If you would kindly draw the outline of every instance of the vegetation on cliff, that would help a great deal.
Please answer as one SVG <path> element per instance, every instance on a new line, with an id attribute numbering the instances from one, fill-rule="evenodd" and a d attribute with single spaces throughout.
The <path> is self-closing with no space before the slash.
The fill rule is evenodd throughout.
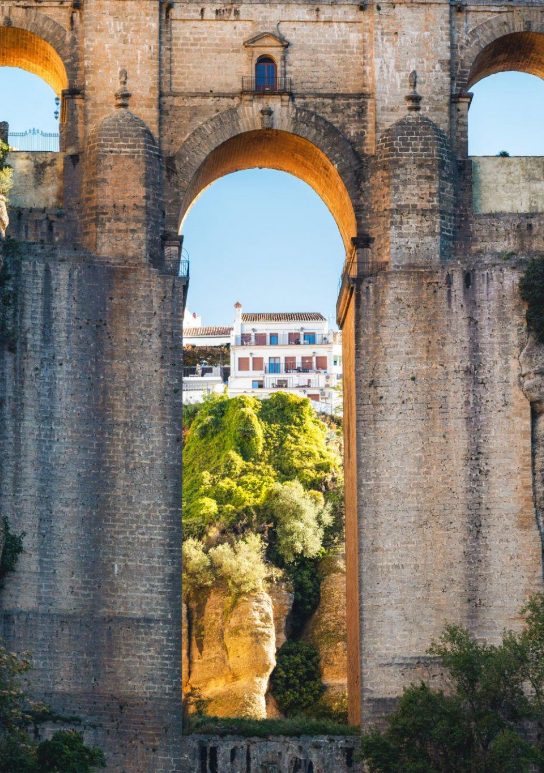
<path id="1" fill-rule="evenodd" d="M 522 633 L 505 633 L 500 645 L 495 646 L 477 642 L 465 629 L 450 625 L 429 651 L 442 665 L 448 681 L 448 692 L 436 691 L 424 683 L 406 688 L 395 712 L 390 716 L 384 732 L 374 731 L 364 735 L 362 743 L 363 758 L 370 773 L 405 773 L 409 771 L 431 773 L 519 773 L 544 770 L 544 595 L 536 595 L 522 611 L 526 624 Z"/>
<path id="2" fill-rule="evenodd" d="M 9 164 L 8 164 L 6 159 L 9 152 L 9 145 L 1 139 L 0 142 L 0 196 L 7 197 L 13 185 L 13 170 Z"/>
<path id="3" fill-rule="evenodd" d="M 540 343 L 544 343 L 544 258 L 532 259 L 520 281 L 520 291 L 522 299 L 527 303 L 527 307 L 526 318 L 528 327 Z"/>
<path id="4" fill-rule="evenodd" d="M 279 391 L 265 401 L 249 396 L 234 397 L 213 396 L 196 409 L 192 406 L 186 411 L 183 461 L 184 591 L 189 617 L 197 629 L 207 594 L 215 587 L 223 588 L 234 605 L 241 596 L 268 591 L 273 583 L 281 581 L 291 589 L 294 601 L 289 619 L 290 639 L 278 653 L 278 664 L 271 680 L 271 689 L 283 713 L 293 716 L 302 712 L 311 712 L 323 691 L 319 673 L 319 657 L 314 645 L 299 640 L 308 620 L 319 604 L 321 579 L 317 564 L 329 550 L 335 550 L 343 540 L 343 488 L 340 428 L 333 421 L 328 425 L 319 419 L 307 399 Z M 310 668 L 311 678 L 303 669 Z"/>

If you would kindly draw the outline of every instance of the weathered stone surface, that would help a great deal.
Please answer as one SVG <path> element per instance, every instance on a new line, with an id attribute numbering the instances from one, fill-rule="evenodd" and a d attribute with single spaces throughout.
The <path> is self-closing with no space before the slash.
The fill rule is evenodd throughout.
<path id="1" fill-rule="evenodd" d="M 281 647 L 286 640 L 288 635 L 288 619 L 293 603 L 294 595 L 290 587 L 284 582 L 276 582 L 269 588 L 268 592 L 272 601 L 275 635 L 275 645 L 277 650 Z"/>
<path id="2" fill-rule="evenodd" d="M 256 773 L 292 773 L 296 771 L 303 773 L 361 773 L 362 769 L 356 758 L 359 742 L 357 737 L 318 736 L 314 737 L 276 737 L 268 739 L 252 738 L 226 738 L 202 735 L 191 736 L 184 738 L 184 753 L 182 773 Z"/>
<path id="3" fill-rule="evenodd" d="M 347 641 L 346 618 L 346 580 L 344 555 L 335 555 L 321 561 L 319 570 L 322 575 L 319 606 L 312 618 L 304 637 L 315 646 L 319 654 L 320 660 L 321 677 L 326 689 L 323 698 L 324 703 L 335 711 L 345 711 L 347 707 Z"/>
<path id="4" fill-rule="evenodd" d="M 257 593 L 242 597 L 233 604 L 226 592 L 214 587 L 207 597 L 201 619 L 193 621 L 187 691 L 205 702 L 205 712 L 211 716 L 261 718 L 267 717 L 265 696 L 268 684 L 268 678 L 275 664 L 275 634 L 271 597 L 266 593 Z M 192 610 L 193 618 L 197 610 Z"/>
<path id="5" fill-rule="evenodd" d="M 544 254 L 544 214 L 521 194 L 509 212 L 473 211 L 472 165 L 468 157 L 468 89 L 482 77 L 512 67 L 544 76 L 544 11 L 534 0 L 491 0 L 483 4 L 398 0 L 394 3 L 300 4 L 248 2 L 230 6 L 137 0 L 32 5 L 6 0 L 0 30 L 0 65 L 28 67 L 63 93 L 61 131 L 62 207 L 12 207 L 9 233 L 22 241 L 22 260 L 14 266 L 13 308 L 3 308 L 13 333 L 2 340 L 0 384 L 0 506 L 27 537 L 24 552 L 2 595 L 2 630 L 11 648 L 35 651 L 34 690 L 60 713 L 80 715 L 92 741 L 105 746 L 111 770 L 163 773 L 180 770 L 180 458 L 181 374 L 179 345 L 185 286 L 176 279 L 175 245 L 180 219 L 203 188 L 230 171 L 261 166 L 291 172 L 312 185 L 336 217 L 349 261 L 339 307 L 344 328 L 349 676 L 353 722 L 388 711 L 405 685 L 434 668 L 424 653 L 447 619 L 467 626 L 474 635 L 495 642 L 505 627 L 519 626 L 519 608 L 533 590 L 542 590 L 541 542 L 534 496 L 534 470 L 539 470 L 539 400 L 520 381 L 520 355 L 526 344 L 524 313 L 517 287 L 525 259 Z M 241 77 L 253 76 L 256 55 L 277 53 L 247 42 L 276 27 L 287 41 L 279 70 L 292 81 L 292 93 L 241 93 Z M 120 70 L 127 70 L 131 115 L 112 117 Z M 422 119 L 407 119 L 408 75 L 416 68 Z M 232 631 L 232 658 L 251 647 Z M 264 648 L 273 653 L 274 637 L 267 623 Z M 263 655 L 255 679 L 263 679 L 270 662 Z M 233 670 L 240 684 L 248 677 L 238 663 Z M 262 599 L 259 616 L 271 615 L 270 603 Z"/>

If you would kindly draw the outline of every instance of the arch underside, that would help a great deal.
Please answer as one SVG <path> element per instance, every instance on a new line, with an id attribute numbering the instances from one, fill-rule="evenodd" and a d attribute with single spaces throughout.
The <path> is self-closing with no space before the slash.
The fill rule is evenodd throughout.
<path id="1" fill-rule="evenodd" d="M 536 32 L 513 32 L 498 38 L 486 46 L 477 56 L 474 61 L 469 75 L 468 86 L 472 86 L 482 79 L 494 74 L 507 71 L 516 71 L 523 72 L 544 78 L 544 34 Z"/>
<path id="2" fill-rule="evenodd" d="M 43 79 L 58 95 L 69 86 L 66 70 L 62 60 L 59 55 L 51 45 L 37 35 L 27 30 L 16 27 L 0 27 L 0 66 L 13 67 L 19 67 Z"/>
<path id="3" fill-rule="evenodd" d="M 221 177 L 234 172 L 255 168 L 267 168 L 289 173 L 309 184 L 322 199 L 335 219 L 347 251 L 351 248 L 351 240 L 357 233 L 354 209 L 348 192 L 336 168 L 322 151 L 308 140 L 293 133 L 272 129 L 246 131 L 222 143 L 209 154 L 193 177 L 183 198 L 181 209 L 181 225 L 191 205 L 205 188 Z"/>

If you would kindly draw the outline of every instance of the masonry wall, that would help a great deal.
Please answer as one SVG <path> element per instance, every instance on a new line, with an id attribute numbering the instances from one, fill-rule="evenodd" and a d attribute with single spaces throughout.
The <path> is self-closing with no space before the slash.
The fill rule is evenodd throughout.
<path id="1" fill-rule="evenodd" d="M 503 630 L 519 626 L 519 610 L 529 594 L 542 588 L 542 548 L 532 497 L 531 466 L 531 419 L 529 402 L 520 388 L 520 355 L 528 339 L 518 289 L 520 270 L 513 264 L 446 268 L 387 272 L 364 282 L 359 289 L 360 321 L 357 332 L 360 354 L 357 365 L 359 461 L 358 491 L 362 541 L 362 662 L 363 712 L 373 717 L 388 712 L 400 686 L 436 674 L 436 666 L 425 652 L 447 621 L 466 626 L 476 637 L 497 643 Z"/>
<path id="2" fill-rule="evenodd" d="M 35 664 L 32 679 L 33 692 L 61 714 L 80 716 L 88 739 L 106 750 L 110 770 L 176 771 L 180 753 L 180 612 L 181 356 L 178 332 L 182 325 L 183 289 L 178 280 L 146 267 L 107 266 L 80 255 L 54 253 L 29 247 L 11 262 L 16 293 L 12 340 L 2 344 L 0 483 L 0 507 L 16 532 L 25 531 L 24 551 L 2 594 L 2 633 L 10 650 L 30 650 Z"/>

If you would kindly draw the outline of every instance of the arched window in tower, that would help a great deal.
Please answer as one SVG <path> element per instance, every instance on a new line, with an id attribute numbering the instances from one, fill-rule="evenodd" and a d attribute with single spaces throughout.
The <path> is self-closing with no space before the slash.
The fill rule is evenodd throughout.
<path id="1" fill-rule="evenodd" d="M 255 67 L 255 91 L 277 91 L 277 67 L 275 61 L 269 56 L 262 56 L 258 58 Z"/>

